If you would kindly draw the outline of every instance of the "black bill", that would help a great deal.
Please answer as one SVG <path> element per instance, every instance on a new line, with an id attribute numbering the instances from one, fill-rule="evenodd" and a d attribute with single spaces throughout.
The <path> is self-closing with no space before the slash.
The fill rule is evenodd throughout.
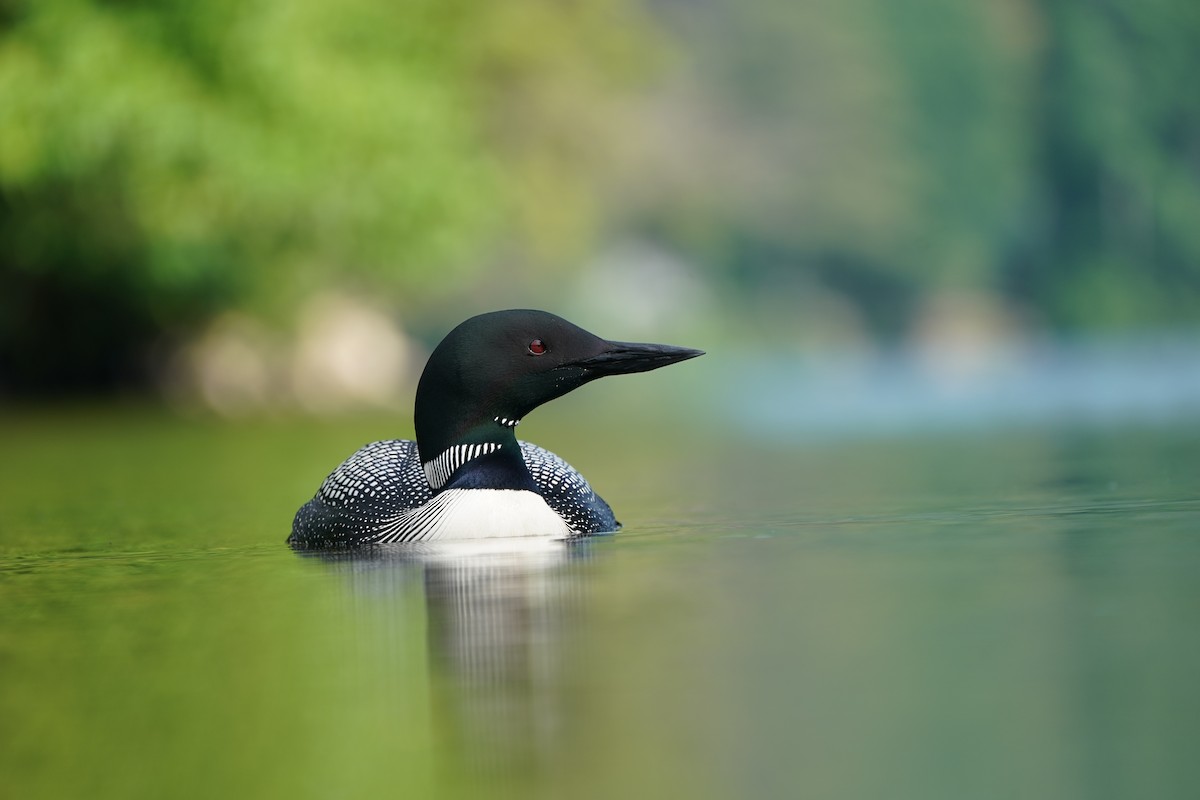
<path id="1" fill-rule="evenodd" d="M 599 376 L 640 372 L 652 370 L 703 355 L 704 351 L 688 348 L 659 344 L 618 342 L 607 342 L 607 348 L 598 354 L 575 362 L 569 366 L 582 368 Z"/>

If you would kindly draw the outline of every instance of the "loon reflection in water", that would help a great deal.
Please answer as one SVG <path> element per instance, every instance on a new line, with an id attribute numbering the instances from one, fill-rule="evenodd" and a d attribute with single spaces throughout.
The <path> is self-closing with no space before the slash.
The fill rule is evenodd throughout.
<path id="1" fill-rule="evenodd" d="M 469 771 L 468 780 L 531 774 L 549 767 L 564 744 L 558 735 L 564 727 L 566 671 L 563 642 L 585 607 L 587 569 L 594 549 L 589 540 L 508 539 L 484 541 L 389 545 L 356 550 L 296 551 L 300 556 L 322 560 L 348 579 L 354 597 L 356 624 L 365 624 L 364 636 L 378 636 L 378 628 L 365 623 L 364 601 L 383 614 L 401 614 L 403 599 L 420 582 L 426 610 L 426 635 L 435 738 Z"/>

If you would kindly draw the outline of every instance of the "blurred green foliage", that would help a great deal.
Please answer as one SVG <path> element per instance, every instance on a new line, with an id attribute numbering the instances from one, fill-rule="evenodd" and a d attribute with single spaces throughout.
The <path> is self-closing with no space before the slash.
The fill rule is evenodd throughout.
<path id="1" fill-rule="evenodd" d="M 816 2 L 756 1 L 697 15 L 688 3 L 667 4 L 669 20 L 687 41 L 693 90 L 714 98 L 692 124 L 705 132 L 683 145 L 693 152 L 679 164 L 708 164 L 706 182 L 685 173 L 655 186 L 648 205 L 654 228 L 713 262 L 762 302 L 793 306 L 814 284 L 844 294 L 863 307 L 868 323 L 885 335 L 901 333 L 931 291 L 966 290 L 995 294 L 1039 324 L 1060 329 L 1195 323 L 1200 317 L 1200 147 L 1200 96 L 1190 84 L 1200 72 L 1200 7 L 1186 1 L 1081 3 L 1059 0 L 995 3 L 948 0 Z M 681 186 L 691 191 L 687 203 L 671 202 Z"/>
<path id="2" fill-rule="evenodd" d="M 1046 4 L 1047 47 L 1041 71 L 1039 160 L 1047 199 L 1046 246 L 1036 273 L 1027 277 L 1031 295 L 1044 296 L 1065 320 L 1078 324 L 1090 321 L 1125 324 L 1164 320 L 1200 320 L 1200 121 L 1200 94 L 1193 83 L 1200 72 L 1200 7 L 1192 3 L 1163 1 L 1090 6 L 1055 0 Z"/>
<path id="3" fill-rule="evenodd" d="M 130 350 L 157 336 L 182 335 L 217 310 L 240 303 L 270 315 L 324 284 L 348 285 L 420 296 L 450 291 L 481 265 L 477 255 L 510 206 L 518 206 L 521 171 L 541 177 L 544 196 L 568 196 L 567 170 L 533 161 L 520 144 L 484 143 L 491 124 L 520 141 L 529 123 L 490 112 L 524 98 L 531 124 L 555 97 L 530 78 L 562 72 L 584 90 L 593 72 L 611 80 L 637 61 L 623 54 L 638 26 L 621 24 L 622 9 L 609 3 L 555 4 L 536 0 L 483 6 L 460 2 L 357 0 L 335 3 L 300 0 L 173 2 L 37 1 L 0 4 L 0 289 L 0 363 L 9 384 L 83 386 L 118 381 L 131 369 Z"/>
<path id="4" fill-rule="evenodd" d="M 431 259 L 450 264 L 457 251 L 453 230 L 470 230 L 482 223 L 495 179 L 474 141 L 459 74 L 461 55 L 438 43 L 454 22 L 433 3 L 407 4 L 402 14 L 383 3 L 359 2 L 336 7 L 318 3 L 95 3 L 66 1 L 21 5 L 12 11 L 0 58 L 0 166 L 4 195 L 5 339 L 68 327 L 59 340 L 88 348 L 89 332 L 103 331 L 107 322 L 131 326 L 135 335 L 187 324 L 247 294 L 264 296 L 312 281 L 311 273 L 335 264 L 352 275 L 389 269 L 415 283 L 428 273 L 411 267 Z M 88 350 L 63 355 L 77 363 L 105 357 Z"/>
<path id="5" fill-rule="evenodd" d="M 1200 97 L 1190 82 L 1200 71 L 1200 6 L 1181 0 L 1080 4 L 1059 0 L 960 3 L 953 0 L 713 3 L 519 0 L 485 4 L 420 0 L 141 2 L 137 0 L 0 0 L 0 385 L 10 390 L 109 387 L 140 376 L 149 350 L 185 338 L 220 310 L 239 306 L 283 321 L 299 299 L 327 286 L 380 294 L 405 311 L 500 283 L 550 304 L 558 298 L 545 288 L 610 239 L 646 237 L 693 260 L 733 313 L 794 312 L 810 297 L 840 296 L 880 336 L 902 335 L 932 293 L 961 289 L 994 296 L 1037 324 L 1060 329 L 1194 323 L 1200 316 Z"/>

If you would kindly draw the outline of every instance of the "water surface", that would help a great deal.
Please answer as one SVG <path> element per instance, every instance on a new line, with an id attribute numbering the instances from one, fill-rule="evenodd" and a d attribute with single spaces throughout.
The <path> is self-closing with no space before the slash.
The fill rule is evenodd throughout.
<path id="1" fill-rule="evenodd" d="M 659 426 L 614 426 L 592 440 L 553 418 L 525 433 L 580 465 L 627 525 L 617 536 L 501 552 L 390 549 L 329 556 L 297 555 L 283 545 L 291 515 L 328 469 L 355 446 L 394 429 L 394 420 L 190 422 L 153 412 L 11 414 L 0 425 L 6 455 L 0 469 L 0 783 L 10 797 L 413 796 L 612 797 L 1069 798 L 1190 797 L 1199 781 L 1200 645 L 1200 431 L 1195 426 L 1046 429 L 797 445 L 743 442 Z"/>

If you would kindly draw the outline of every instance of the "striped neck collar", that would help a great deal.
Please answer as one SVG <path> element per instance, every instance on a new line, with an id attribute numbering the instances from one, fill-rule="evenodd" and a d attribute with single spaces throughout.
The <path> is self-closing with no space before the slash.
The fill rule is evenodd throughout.
<path id="1" fill-rule="evenodd" d="M 462 444 L 449 447 L 438 456 L 432 460 L 423 464 L 423 468 L 430 487 L 435 491 L 443 487 L 457 469 L 467 462 L 484 455 L 498 451 L 502 448 L 502 444 L 491 442 L 476 444 Z"/>

